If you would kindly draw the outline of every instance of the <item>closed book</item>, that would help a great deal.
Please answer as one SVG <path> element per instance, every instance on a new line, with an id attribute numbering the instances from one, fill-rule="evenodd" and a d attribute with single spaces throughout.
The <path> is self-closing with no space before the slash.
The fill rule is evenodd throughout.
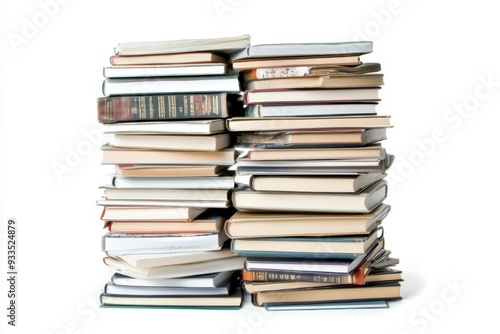
<path id="1" fill-rule="evenodd" d="M 226 201 L 230 193 L 230 189 L 188 189 L 166 188 L 129 188 L 115 187 L 110 185 L 100 187 L 103 193 L 103 197 L 107 199 L 114 200 L 173 200 L 186 201 L 190 200 L 209 201 Z"/>
<path id="2" fill-rule="evenodd" d="M 230 201 L 226 200 L 161 200 L 139 199 L 111 199 L 101 198 L 96 201 L 96 205 L 107 206 L 111 206 L 115 207 L 119 206 L 128 207 L 151 207 L 155 208 L 160 207 L 182 207 L 205 208 L 228 208 L 230 205 Z"/>
<path id="3" fill-rule="evenodd" d="M 386 204 L 382 204 L 368 213 L 340 214 L 300 213 L 253 212 L 245 212 L 237 211 L 225 222 L 224 227 L 227 235 L 233 239 L 276 237 L 299 236 L 319 236 L 344 235 L 369 234 L 389 214 L 391 207 Z"/>
<path id="4" fill-rule="evenodd" d="M 126 66 L 108 66 L 103 68 L 103 76 L 109 78 L 149 77 L 159 77 L 182 76 L 222 75 L 231 74 L 231 71 L 228 65 L 223 63 L 219 64 L 218 63 L 206 64 L 200 63 L 202 64 L 183 65 L 158 65 Z"/>
<path id="5" fill-rule="evenodd" d="M 351 285 L 315 288 L 310 288 L 287 290 L 260 292 L 252 295 L 252 301 L 255 306 L 263 306 L 266 304 L 276 304 L 285 305 L 287 304 L 322 303 L 344 301 L 376 300 L 396 300 L 401 299 L 401 286 L 399 282 L 385 282 L 381 283 L 376 283 L 361 285 Z"/>
<path id="6" fill-rule="evenodd" d="M 230 147 L 232 144 L 231 136 L 227 132 L 222 134 L 218 134 L 202 136 L 194 135 L 182 135 L 128 134 L 116 134 L 109 136 L 107 142 L 108 146 L 126 148 L 137 148 L 150 149 L 188 151 L 218 151 Z"/>
<path id="7" fill-rule="evenodd" d="M 199 251 L 216 250 L 221 249 L 222 245 L 228 238 L 224 232 L 221 231 L 217 232 L 202 233 L 164 234 L 158 234 L 154 233 L 142 234 L 134 234 L 109 232 L 102 236 L 102 251 L 114 254 L 149 254 L 171 252 L 178 252 Z"/>
<path id="8" fill-rule="evenodd" d="M 236 59 L 232 61 L 232 68 L 236 71 L 250 70 L 250 69 L 270 67 L 286 67 L 309 66 L 329 66 L 333 65 L 350 66 L 355 66 L 361 64 L 360 57 L 357 55 L 326 55 L 322 56 L 287 57 L 265 57 L 241 59 Z"/>
<path id="9" fill-rule="evenodd" d="M 351 74 L 349 75 L 317 76 L 308 76 L 284 78 L 252 80 L 245 83 L 245 89 L 250 90 L 288 89 L 315 88 L 337 88 L 360 87 L 376 87 L 384 85 L 383 74 L 363 74 L 357 75 Z"/>
<path id="10" fill-rule="evenodd" d="M 140 177 L 169 177 L 176 176 L 183 177 L 190 176 L 194 177 L 203 176 L 217 176 L 228 167 L 227 166 L 205 165 L 200 166 L 186 165 L 158 165 L 136 164 L 122 165 L 115 165 L 115 173 L 117 176 Z"/>
<path id="11" fill-rule="evenodd" d="M 145 78 L 108 78 L 104 79 L 102 87 L 103 96 L 154 94 L 183 93 L 209 93 L 224 92 L 239 93 L 241 88 L 238 76 L 232 75 L 224 76 L 210 76 L 188 77 L 162 77 L 143 79 Z"/>
<path id="12" fill-rule="evenodd" d="M 297 131 L 260 131 L 248 133 L 249 132 L 242 133 L 237 136 L 237 144 L 263 144 L 287 146 L 299 146 L 303 145 L 309 148 L 319 147 L 323 146 L 364 145 L 375 143 L 386 139 L 386 128 L 374 128 L 370 129 L 337 130 Z"/>
<path id="13" fill-rule="evenodd" d="M 100 124 L 101 131 L 105 134 L 115 134 L 119 133 L 124 134 L 174 134 L 205 135 L 224 132 L 226 130 L 225 119 L 215 119 L 197 120 L 193 119 L 187 120 L 182 120 L 169 121 L 155 121 L 121 122 L 105 124 Z"/>
<path id="14" fill-rule="evenodd" d="M 134 286 L 116 285 L 111 282 L 106 283 L 104 287 L 104 294 L 110 295 L 121 296 L 180 296 L 224 296 L 229 295 L 232 285 L 229 280 L 226 285 L 210 288 L 201 287 L 203 288 L 195 287 L 172 287 L 150 286 Z"/>
<path id="15" fill-rule="evenodd" d="M 228 280 L 235 276 L 238 271 L 223 271 L 214 273 L 167 279 L 138 279 L 115 273 L 111 278 L 111 282 L 115 285 L 127 286 L 156 287 L 194 288 L 214 288 L 221 285 L 225 285 Z"/>
<path id="16" fill-rule="evenodd" d="M 232 201 L 235 208 L 242 211 L 311 212 L 336 213 L 362 213 L 371 211 L 380 204 L 387 197 L 387 183 L 384 179 L 370 186 L 359 193 L 355 194 L 329 193 L 302 193 L 272 192 L 241 190 L 234 191 L 232 195 Z"/>
<path id="17" fill-rule="evenodd" d="M 98 122 L 103 123 L 150 121 L 189 120 L 225 118 L 233 114 L 241 113 L 242 103 L 237 101 L 237 95 L 225 93 L 208 93 L 206 94 L 165 94 L 143 95 L 111 96 L 97 98 Z"/>
<path id="18" fill-rule="evenodd" d="M 228 61 L 225 57 L 213 52 L 207 51 L 205 52 L 179 53 L 170 54 L 132 55 L 123 56 L 125 55 L 112 55 L 109 59 L 111 65 L 116 66 L 148 65 L 183 65 L 201 63 L 228 63 Z"/>
<path id="19" fill-rule="evenodd" d="M 183 150 L 179 151 L 175 150 L 143 149 L 141 148 L 126 148 L 114 147 L 107 145 L 101 146 L 102 157 L 101 164 L 145 164 L 180 165 L 184 164 L 203 165 L 214 165 L 229 166 L 234 164 L 235 160 L 233 147 L 217 151 L 191 151 Z"/>
<path id="20" fill-rule="evenodd" d="M 380 101 L 379 94 L 380 87 L 374 88 L 337 88 L 333 89 L 329 88 L 317 89 L 280 89 L 258 90 L 245 90 L 243 94 L 243 103 L 248 105 L 255 104 L 284 104 L 303 103 L 307 102 L 314 103 L 334 103 L 363 102 L 376 102 Z"/>
<path id="21" fill-rule="evenodd" d="M 341 264 L 346 271 L 352 260 L 357 259 L 365 254 L 376 244 L 378 236 L 378 231 L 374 231 L 367 235 L 342 236 L 306 237 L 278 237 L 260 238 L 232 239 L 231 244 L 231 250 L 241 256 L 250 257 L 279 257 L 302 258 L 336 258 L 346 260 Z M 300 266 L 305 264 L 301 261 Z M 336 270 L 341 270 L 339 266 Z M 348 268 L 352 270 L 355 268 Z"/>
<path id="22" fill-rule="evenodd" d="M 356 115 L 374 115 L 377 113 L 376 109 L 377 103 L 305 103 L 301 104 L 285 104 L 281 105 L 259 104 L 253 104 L 245 107 L 245 116 L 253 118 L 270 117 L 300 117 L 323 116 Z"/>
<path id="23" fill-rule="evenodd" d="M 321 117 L 290 117 L 268 118 L 259 118 L 233 117 L 226 120 L 228 130 L 234 132 L 259 131 L 273 131 L 296 130 L 307 131 L 305 130 L 330 129 L 357 129 L 380 128 L 391 128 L 390 116 L 386 115 L 358 116 L 343 116 Z"/>
<path id="24" fill-rule="evenodd" d="M 209 209 L 205 208 L 199 207 L 185 207 L 163 206 L 158 207 L 150 206 L 131 207 L 129 206 L 104 206 L 100 219 L 106 221 L 149 221 L 153 220 L 166 221 L 177 221 L 182 220 L 189 221 L 194 219 Z"/>
<path id="25" fill-rule="evenodd" d="M 373 51 L 373 43 L 370 41 L 347 41 L 343 42 L 328 42 L 306 43 L 272 43 L 253 45 L 249 46 L 231 54 L 231 60 L 235 60 L 249 58 L 286 57 L 304 57 L 318 55 L 360 55 L 369 53 Z"/>
<path id="26" fill-rule="evenodd" d="M 228 190 L 233 188 L 235 184 L 235 180 L 234 176 L 206 176 L 186 177 L 182 176 L 176 177 L 137 177 L 117 176 L 113 176 L 112 181 L 112 185 L 117 188 L 157 188 L 162 189 L 163 188 L 173 189 L 224 189 Z"/>

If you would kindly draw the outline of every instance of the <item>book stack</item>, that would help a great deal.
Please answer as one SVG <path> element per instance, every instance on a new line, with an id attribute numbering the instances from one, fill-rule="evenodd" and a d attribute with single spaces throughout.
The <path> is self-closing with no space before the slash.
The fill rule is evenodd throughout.
<path id="1" fill-rule="evenodd" d="M 386 173 L 394 157 L 385 151 L 381 143 L 387 138 L 387 129 L 391 127 L 389 115 L 379 115 L 376 110 L 383 79 L 379 63 L 362 63 L 361 57 L 372 51 L 372 42 L 348 42 L 343 43 L 281 44 L 254 45 L 231 55 L 232 65 L 244 79 L 243 101 L 246 113 L 244 117 L 229 117 L 226 127 L 236 135 L 235 149 L 238 153 L 234 167 L 238 186 L 232 194 L 232 201 L 237 212 L 225 222 L 226 233 L 231 239 L 231 250 L 246 259 L 242 276 L 244 290 L 252 295 L 253 304 L 271 309 L 363 308 L 388 307 L 388 301 L 400 299 L 401 272 L 395 268 L 399 261 L 386 249 L 382 223 L 390 210 L 390 205 L 383 203 L 387 195 Z"/>
<path id="2" fill-rule="evenodd" d="M 233 38 L 202 40 L 184 40 L 150 43 L 119 43 L 110 59 L 110 66 L 104 67 L 103 96 L 98 98 L 98 118 L 108 142 L 102 147 L 102 164 L 114 166 L 114 172 L 109 183 L 100 188 L 102 195 L 96 202 L 103 208 L 101 217 L 107 231 L 102 237 L 102 249 L 105 253 L 104 262 L 113 273 L 101 296 L 101 305 L 112 307 L 124 306 L 179 307 L 241 307 L 242 297 L 238 282 L 244 259 L 229 251 L 228 238 L 223 229 L 224 222 L 234 211 L 230 199 L 235 182 L 233 173 L 227 170 L 235 161 L 233 138 L 225 126 L 225 120 L 230 116 L 243 115 L 239 76 L 230 70 L 227 53 L 249 45 L 248 35 Z"/>

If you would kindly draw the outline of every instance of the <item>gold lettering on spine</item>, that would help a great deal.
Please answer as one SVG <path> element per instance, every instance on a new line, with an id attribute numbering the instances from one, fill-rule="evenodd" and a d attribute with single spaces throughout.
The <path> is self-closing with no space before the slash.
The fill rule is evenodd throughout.
<path id="1" fill-rule="evenodd" d="M 158 96 L 158 115 L 160 119 L 164 119 L 166 118 L 165 111 L 165 100 L 164 96 Z"/>
<path id="2" fill-rule="evenodd" d="M 146 106 L 146 98 L 144 97 L 139 97 L 139 119 L 145 119 L 146 117 L 146 111 L 147 113 Z"/>
<path id="3" fill-rule="evenodd" d="M 217 95 L 215 95 L 213 101 L 212 110 L 212 114 L 213 112 L 214 116 L 218 116 L 221 115 L 220 110 L 219 100 L 219 96 Z"/>
<path id="4" fill-rule="evenodd" d="M 149 103 L 149 110 L 148 115 L 149 115 L 148 119 L 152 119 L 154 116 L 154 103 L 153 98 L 151 95 L 148 99 Z"/>
<path id="5" fill-rule="evenodd" d="M 168 98 L 169 118 L 173 118 L 175 115 L 176 105 L 175 96 L 170 96 L 166 97 Z"/>

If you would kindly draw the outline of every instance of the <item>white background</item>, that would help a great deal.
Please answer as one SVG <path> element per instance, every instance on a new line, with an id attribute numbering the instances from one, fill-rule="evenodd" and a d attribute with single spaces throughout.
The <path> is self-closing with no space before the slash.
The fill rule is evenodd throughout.
<path id="1" fill-rule="evenodd" d="M 213 333 L 300 333 L 313 331 L 403 334 L 480 331 L 495 327 L 498 311 L 495 306 L 499 296 L 497 280 L 498 201 L 497 128 L 499 121 L 500 69 L 498 65 L 500 24 L 494 2 L 480 0 L 463 2 L 418 0 L 336 1 L 265 1 L 235 0 L 159 1 L 23 1 L 5 0 L 1 6 L 1 165 L 2 175 L 0 324 L 9 333 L 162 333 L 179 331 Z M 401 261 L 399 268 L 404 271 L 403 299 L 382 310 L 328 311 L 267 313 L 246 303 L 241 311 L 137 310 L 115 310 L 94 308 L 99 293 L 110 275 L 101 260 L 100 239 L 103 231 L 95 201 L 98 187 L 106 181 L 107 169 L 100 165 L 100 144 L 91 141 L 97 130 L 96 98 L 101 95 L 102 67 L 106 65 L 116 43 L 124 41 L 163 40 L 233 36 L 245 33 L 252 35 L 252 44 L 292 42 L 326 42 L 369 39 L 374 41 L 374 52 L 362 59 L 381 63 L 385 79 L 379 113 L 392 115 L 393 127 L 385 146 L 398 160 L 389 172 L 391 185 L 388 203 L 394 208 L 384 223 L 387 246 Z M 18 220 L 18 327 L 7 326 L 6 245 L 6 223 L 10 216 Z M 67 166 L 57 173 L 53 166 Z M 84 154 L 74 157 L 76 149 Z"/>

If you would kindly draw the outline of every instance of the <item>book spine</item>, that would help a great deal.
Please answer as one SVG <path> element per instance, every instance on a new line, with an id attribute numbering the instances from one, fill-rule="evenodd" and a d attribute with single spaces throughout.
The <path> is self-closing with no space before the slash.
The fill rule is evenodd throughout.
<path id="1" fill-rule="evenodd" d="M 221 93 L 219 94 L 187 94 L 132 96 L 99 97 L 97 102 L 98 112 L 98 121 L 101 123 L 110 123 L 128 121 L 156 121 L 178 119 L 194 119 L 223 118 L 228 117 L 228 110 L 227 93 Z"/>
<path id="2" fill-rule="evenodd" d="M 344 284 L 354 284 L 361 285 L 365 283 L 365 275 L 363 270 L 357 270 L 351 274 L 333 274 L 315 273 L 297 272 L 275 271 L 251 271 L 243 268 L 242 273 L 242 280 L 252 282 L 312 282 L 321 283 Z"/>
<path id="3" fill-rule="evenodd" d="M 310 67 L 304 66 L 298 66 L 294 67 L 278 67 L 264 68 L 260 68 L 244 71 L 243 75 L 244 81 L 258 80 L 265 79 L 278 78 L 282 78 L 297 77 L 306 76 L 310 74 Z"/>

